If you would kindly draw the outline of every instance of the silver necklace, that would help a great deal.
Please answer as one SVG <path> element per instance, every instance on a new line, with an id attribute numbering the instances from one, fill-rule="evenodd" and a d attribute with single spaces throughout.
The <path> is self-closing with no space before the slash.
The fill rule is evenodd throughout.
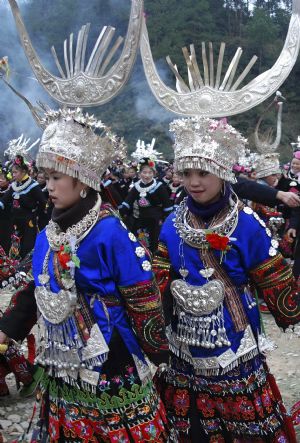
<path id="1" fill-rule="evenodd" d="M 136 184 L 135 182 L 135 187 L 139 193 L 140 197 L 146 197 L 147 193 L 154 189 L 157 184 L 156 179 L 154 179 L 153 183 L 150 185 L 146 187 L 141 187 L 140 184 L 143 181 L 139 180 Z"/>
<path id="2" fill-rule="evenodd" d="M 31 183 L 33 181 L 31 177 L 30 177 L 21 185 L 17 185 L 17 183 L 16 181 L 12 182 L 11 186 L 14 192 L 17 193 L 17 194 L 13 197 L 18 199 L 19 197 L 18 193 L 19 193 L 23 190 L 27 188 Z"/>
<path id="3" fill-rule="evenodd" d="M 101 197 L 98 195 L 97 201 L 93 208 L 84 216 L 82 220 L 68 228 L 65 233 L 62 231 L 57 223 L 51 220 L 46 228 L 46 233 L 47 239 L 52 250 L 57 251 L 59 250 L 61 245 L 64 245 L 70 242 L 70 239 L 74 239 L 76 245 L 90 232 L 98 220 L 99 212 L 101 204 Z"/>
<path id="4" fill-rule="evenodd" d="M 182 201 L 176 211 L 176 215 L 174 225 L 178 234 L 183 241 L 193 247 L 200 249 L 207 244 L 206 236 L 208 232 L 230 237 L 230 236 L 237 226 L 238 220 L 238 207 L 239 203 L 237 195 L 234 192 L 230 201 L 231 210 L 224 220 L 222 220 L 220 224 L 212 225 L 205 229 L 196 229 L 189 225 L 188 218 L 190 213 L 186 203 L 187 197 Z"/>

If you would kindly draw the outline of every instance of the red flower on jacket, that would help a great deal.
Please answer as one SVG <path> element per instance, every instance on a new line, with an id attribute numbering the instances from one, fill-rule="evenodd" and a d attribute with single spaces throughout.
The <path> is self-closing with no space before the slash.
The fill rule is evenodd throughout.
<path id="1" fill-rule="evenodd" d="M 68 264 L 71 260 L 71 258 L 70 254 L 65 252 L 65 248 L 62 244 L 60 247 L 60 252 L 59 250 L 58 256 L 59 262 L 61 266 L 64 270 L 69 270 L 69 268 Z"/>
<path id="2" fill-rule="evenodd" d="M 221 250 L 219 251 L 224 251 L 228 250 L 228 248 L 229 238 L 225 236 L 222 236 L 218 234 L 214 233 L 210 233 L 206 234 L 206 239 L 212 249 Z"/>

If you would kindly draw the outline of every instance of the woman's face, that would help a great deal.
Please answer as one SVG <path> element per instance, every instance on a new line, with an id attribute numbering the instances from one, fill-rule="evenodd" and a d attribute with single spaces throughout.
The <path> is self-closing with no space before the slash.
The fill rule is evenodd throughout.
<path id="1" fill-rule="evenodd" d="M 172 180 L 173 184 L 176 185 L 177 185 L 181 184 L 182 180 L 182 177 L 178 174 L 177 173 L 173 173 Z"/>
<path id="2" fill-rule="evenodd" d="M 132 179 L 135 178 L 136 174 L 136 170 L 134 168 L 130 168 L 128 171 L 128 178 Z"/>
<path id="3" fill-rule="evenodd" d="M 0 188 L 3 189 L 1 188 L 6 188 L 8 186 L 9 182 L 6 178 L 4 174 L 0 174 Z"/>
<path id="4" fill-rule="evenodd" d="M 276 187 L 278 183 L 280 174 L 273 174 L 271 175 L 270 175 L 264 178 L 264 180 L 268 185 L 272 187 Z"/>
<path id="5" fill-rule="evenodd" d="M 300 171 L 300 160 L 295 158 L 294 157 L 291 163 L 291 169 L 293 172 L 294 173 L 299 173 Z"/>
<path id="6" fill-rule="evenodd" d="M 18 181 L 16 182 L 21 182 L 26 175 L 26 171 L 23 170 L 19 168 L 14 166 L 12 169 L 12 174 L 13 180 Z"/>
<path id="7" fill-rule="evenodd" d="M 46 169 L 45 175 L 47 188 L 49 193 L 50 198 L 57 209 L 66 209 L 71 207 L 81 200 L 80 194 L 81 190 L 86 189 L 86 185 L 75 179 L 65 174 L 56 171 L 52 169 Z"/>
<path id="8" fill-rule="evenodd" d="M 39 185 L 44 186 L 46 182 L 45 176 L 44 172 L 39 172 L 36 179 L 39 184 Z"/>
<path id="9" fill-rule="evenodd" d="M 172 178 L 173 173 L 172 170 L 167 170 L 165 173 L 165 178 L 169 180 L 173 179 Z"/>
<path id="10" fill-rule="evenodd" d="M 153 179 L 154 177 L 154 173 L 153 169 L 148 166 L 144 166 L 141 171 L 139 175 L 143 183 L 146 184 L 150 183 Z"/>
<path id="11" fill-rule="evenodd" d="M 202 170 L 192 169 L 186 169 L 183 173 L 183 183 L 186 190 L 196 202 L 205 205 L 213 203 L 219 199 L 221 193 L 223 182 L 219 177 L 208 172 Z"/>

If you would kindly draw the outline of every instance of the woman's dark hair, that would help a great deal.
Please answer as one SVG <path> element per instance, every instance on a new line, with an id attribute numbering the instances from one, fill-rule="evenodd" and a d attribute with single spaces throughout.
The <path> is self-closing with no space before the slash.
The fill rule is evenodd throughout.
<path id="1" fill-rule="evenodd" d="M 155 173 L 156 171 L 155 166 L 155 162 L 149 158 L 147 157 L 143 157 L 145 158 L 140 159 L 139 164 L 139 172 L 141 172 L 145 166 L 150 167 Z"/>
<path id="2" fill-rule="evenodd" d="M 14 167 L 20 170 L 28 173 L 29 171 L 28 165 L 25 163 L 24 159 L 21 155 L 17 155 L 14 160 L 12 165 L 12 169 Z"/>

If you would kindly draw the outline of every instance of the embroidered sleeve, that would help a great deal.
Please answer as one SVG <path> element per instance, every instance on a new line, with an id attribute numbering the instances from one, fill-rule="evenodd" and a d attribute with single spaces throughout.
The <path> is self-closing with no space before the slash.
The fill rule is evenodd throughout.
<path id="1" fill-rule="evenodd" d="M 28 334 L 36 321 L 36 315 L 37 309 L 34 294 L 34 283 L 30 282 L 26 287 L 21 290 L 16 292 L 13 296 L 9 307 L 0 319 L 0 329 L 7 334 L 7 336 L 15 340 L 23 340 Z"/>
<path id="2" fill-rule="evenodd" d="M 128 314 L 141 345 L 144 351 L 148 354 L 157 354 L 163 351 L 168 351 L 168 346 L 165 331 L 165 326 L 159 289 L 155 280 L 140 282 L 134 285 L 125 287 L 118 287 L 125 301 Z"/>
<path id="3" fill-rule="evenodd" d="M 276 321 L 279 326 L 285 329 L 290 326 L 300 322 L 300 293 L 298 285 L 292 274 L 292 271 L 289 265 L 280 253 L 275 256 L 266 260 L 250 272 L 251 277 L 256 286 L 263 297 Z"/>
<path id="4" fill-rule="evenodd" d="M 163 295 L 166 288 L 169 282 L 170 276 L 170 269 L 171 265 L 167 248 L 165 244 L 159 241 L 158 249 L 154 258 L 152 266 L 161 294 Z"/>
<path id="5" fill-rule="evenodd" d="M 132 188 L 129 192 L 125 200 L 125 202 L 124 200 L 119 208 L 119 211 L 122 216 L 129 215 L 132 211 L 133 205 L 138 196 L 137 192 L 135 188 Z"/>

